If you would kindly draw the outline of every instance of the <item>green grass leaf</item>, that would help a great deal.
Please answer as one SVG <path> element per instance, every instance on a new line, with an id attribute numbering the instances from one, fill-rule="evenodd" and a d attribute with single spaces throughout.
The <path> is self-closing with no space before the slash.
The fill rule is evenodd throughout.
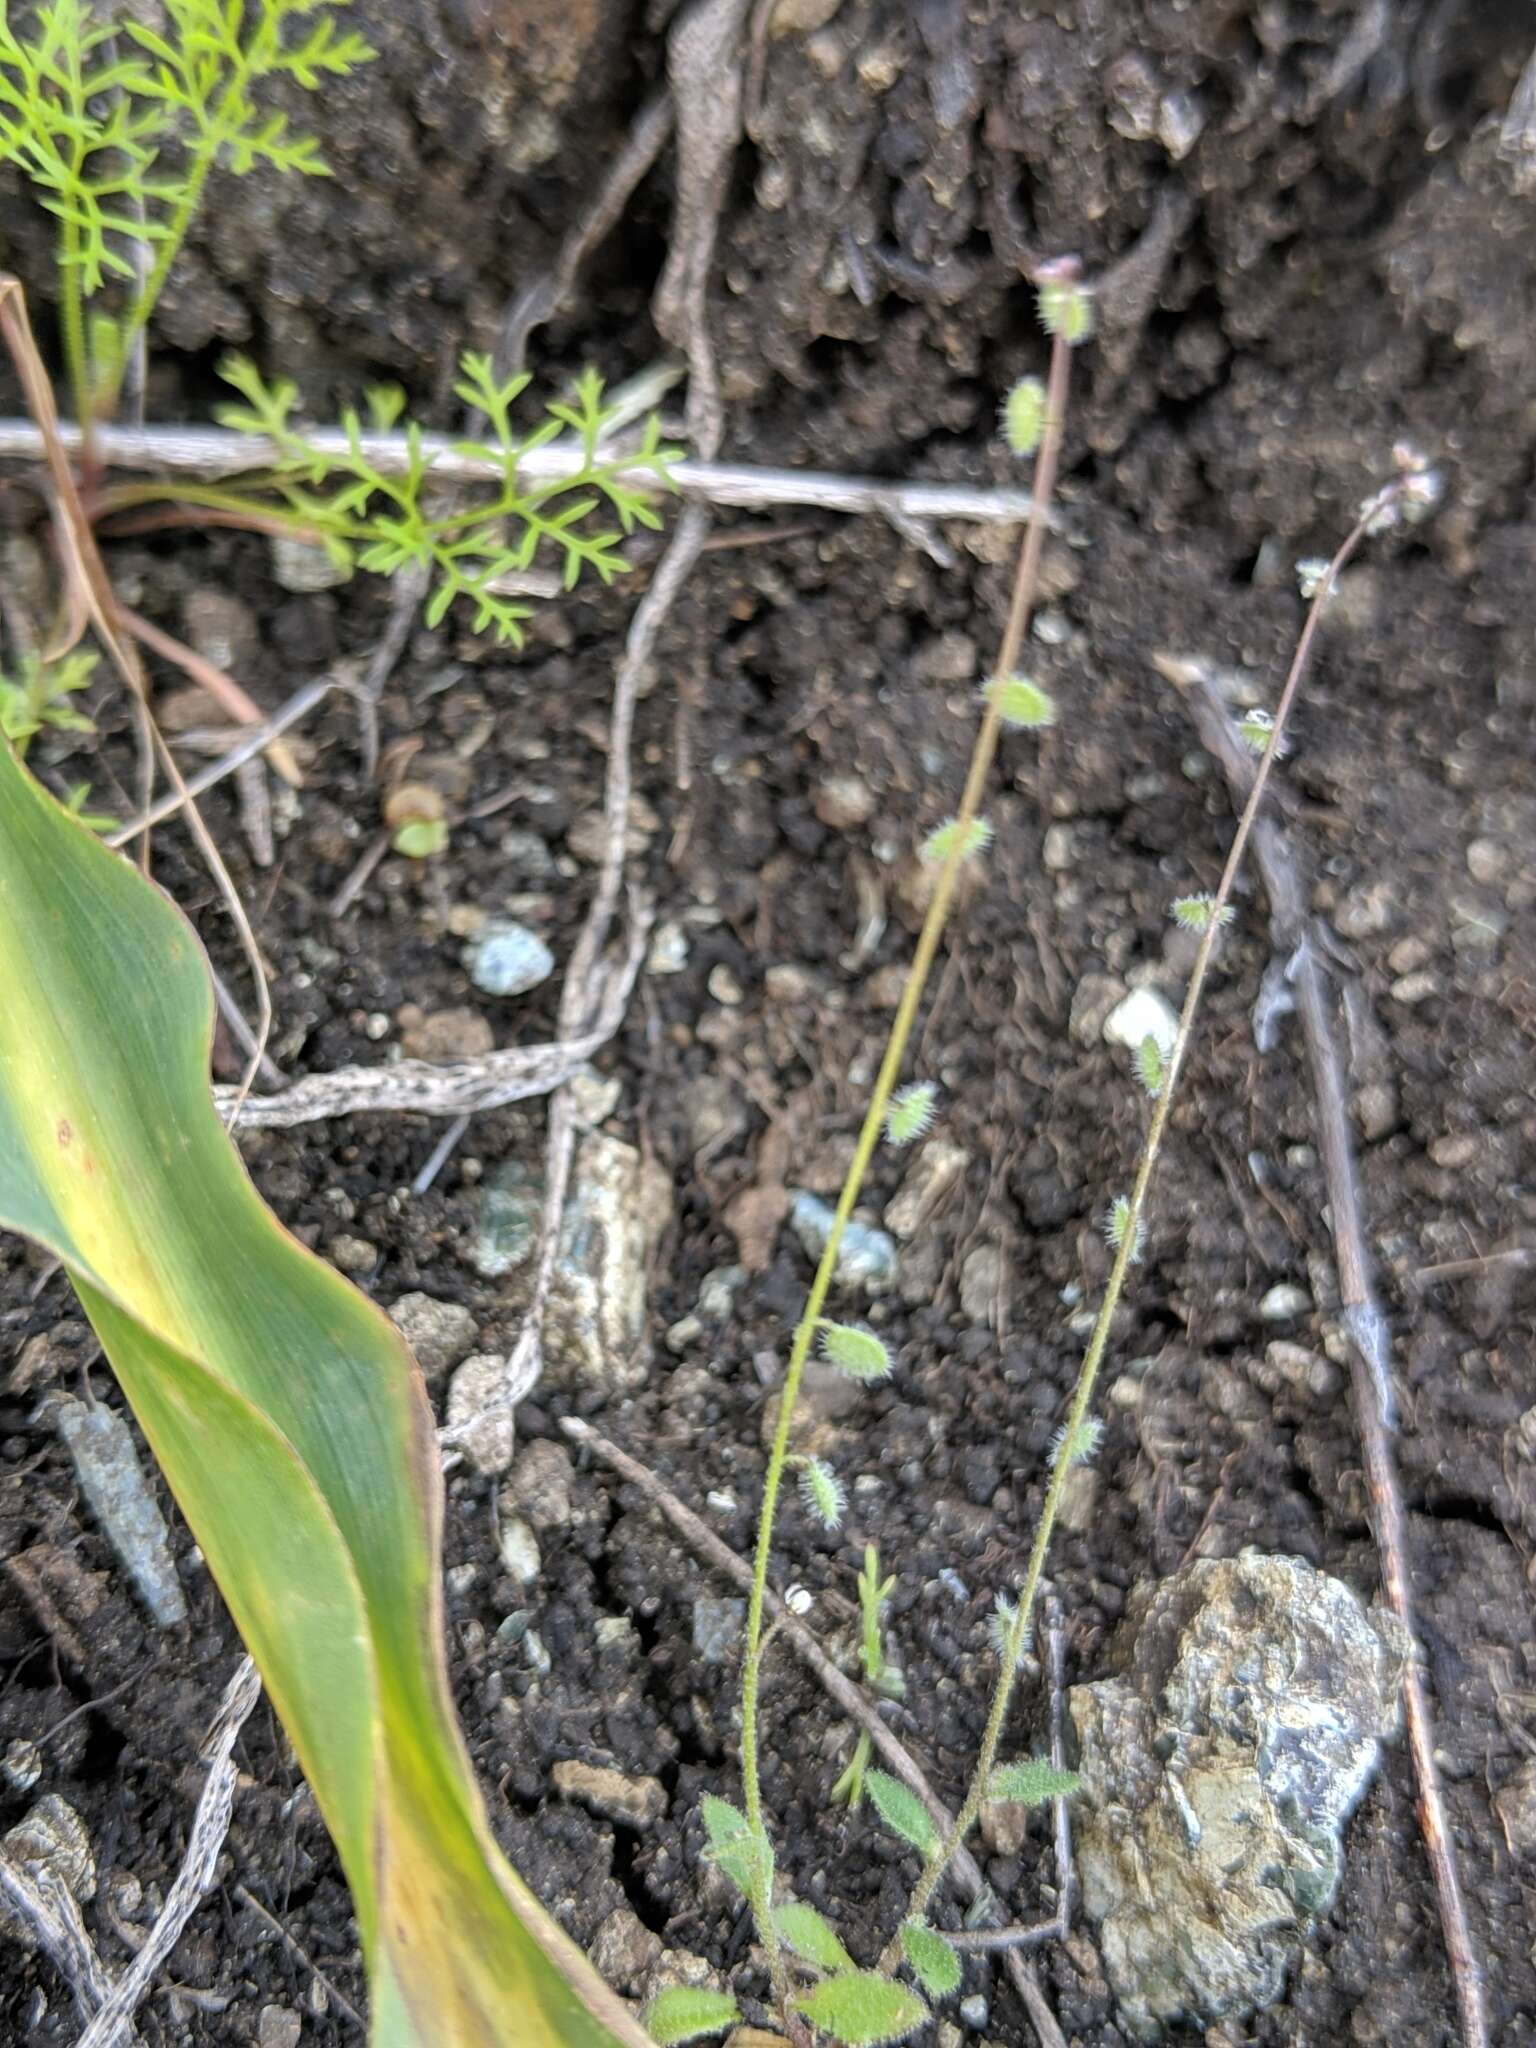
<path id="1" fill-rule="evenodd" d="M 846 2048 L 880 2048 L 880 2044 L 899 2042 L 931 2017 L 923 2001 L 905 1986 L 876 1972 L 858 1972 L 826 1979 L 795 2001 L 796 2009 Z"/>
<path id="2" fill-rule="evenodd" d="M 647 2009 L 644 2020 L 652 2040 L 661 2048 L 673 2048 L 679 2044 L 722 2032 L 742 2019 L 736 2000 L 728 1994 L 709 1989 L 678 1986 L 661 1991 Z"/>
<path id="3" fill-rule="evenodd" d="M 926 1807 L 914 1792 L 899 1780 L 884 1771 L 873 1769 L 867 1773 L 866 1788 L 881 1819 L 888 1828 L 926 1856 L 938 1846 L 939 1838 L 935 1824 Z"/>
<path id="4" fill-rule="evenodd" d="M 775 1910 L 774 1924 L 782 1940 L 799 1956 L 823 1970 L 853 1972 L 856 1966 L 829 1921 L 817 1909 L 798 1901 L 790 1901 Z"/>
<path id="5" fill-rule="evenodd" d="M 909 1920 L 902 1927 L 900 1937 L 904 1954 L 925 1993 L 931 1998 L 940 1999 L 951 1996 L 961 1986 L 963 1971 L 959 1954 L 940 1933 L 921 1922 Z"/>
<path id="6" fill-rule="evenodd" d="M 334 1841 L 354 1896 L 378 2048 L 636 2048 L 644 2033 L 497 1851 L 453 1713 L 443 1654 L 440 1464 L 423 1382 L 398 1333 L 371 1301 L 283 1230 L 258 1197 L 213 1106 L 208 1079 L 214 1014 L 208 967 L 191 929 L 162 893 L 74 821 L 0 746 L 0 1163 L 0 1222 L 61 1260 L 259 1670 Z"/>
<path id="7" fill-rule="evenodd" d="M 1041 1805 L 1057 1798 L 1069 1796 L 1080 1788 L 1081 1778 L 1073 1772 L 1057 1769 L 1045 1758 L 1032 1758 L 1003 1766 L 994 1771 L 988 1787 L 988 1797 L 994 1800 L 1033 1806 Z"/>

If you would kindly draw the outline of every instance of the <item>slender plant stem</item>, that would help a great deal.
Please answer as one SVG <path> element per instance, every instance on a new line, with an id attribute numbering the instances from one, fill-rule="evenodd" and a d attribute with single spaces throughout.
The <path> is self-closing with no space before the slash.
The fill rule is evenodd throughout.
<path id="1" fill-rule="evenodd" d="M 79 261 L 79 238 L 77 226 L 66 217 L 60 228 L 59 280 L 60 286 L 59 311 L 65 361 L 77 415 L 88 433 L 92 415 L 89 360 L 87 355 Z"/>
<path id="2" fill-rule="evenodd" d="M 1396 502 L 1401 484 L 1390 484 L 1371 499 L 1317 584 L 1275 713 L 1271 734 L 1239 821 L 1200 940 L 1177 1029 L 1142 1148 L 1121 1237 L 1082 1364 L 1035 1531 L 1016 1611 L 1004 1642 L 999 1675 L 970 1788 L 948 1834 L 928 1858 L 905 1917 L 921 1918 L 949 1863 L 975 1821 L 987 1793 L 1007 1717 L 1020 1659 L 1028 1642 L 1034 1608 L 1072 1459 L 1071 1447 L 1082 1440 L 1114 1315 L 1142 1234 L 1144 1212 L 1185 1056 L 1230 898 L 1299 685 L 1307 669 L 1320 616 L 1338 576 L 1381 515 Z M 882 1956 L 882 1967 L 893 1969 L 901 1953 L 895 1940 Z"/>
<path id="3" fill-rule="evenodd" d="M 1001 724 L 998 693 L 992 689 L 976 739 L 949 849 L 941 865 L 857 1143 L 801 1318 L 794 1333 L 764 1485 L 748 1609 L 743 1679 L 741 1757 L 746 1816 L 755 1833 L 763 1830 L 758 1729 L 765 1603 L 775 1518 L 801 1382 L 836 1267 L 842 1240 L 880 1134 L 955 891 L 968 839 L 995 756 Z M 1036 462 L 1032 490 L 1033 507 L 1020 552 L 995 678 L 1008 679 L 1017 665 L 1034 598 L 1046 529 L 1046 515 L 1059 465 L 1070 380 L 1070 344 L 1059 335 L 1053 341 L 1047 391 L 1046 422 Z M 777 1976 L 783 1969 L 772 1919 L 759 1918 L 759 1932 Z"/>
<path id="4" fill-rule="evenodd" d="M 111 382 L 101 393 L 97 409 L 103 418 L 109 418 L 114 411 L 122 378 L 138 335 L 146 329 L 202 199 L 203 192 L 216 152 L 204 146 L 194 155 L 180 199 L 167 224 L 153 267 L 138 289 L 121 324 Z"/>

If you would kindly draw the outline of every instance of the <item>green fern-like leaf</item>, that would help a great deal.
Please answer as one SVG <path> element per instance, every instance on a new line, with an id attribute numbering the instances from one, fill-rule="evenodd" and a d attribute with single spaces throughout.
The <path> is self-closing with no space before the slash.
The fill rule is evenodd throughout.
<path id="1" fill-rule="evenodd" d="M 661 1991 L 646 2009 L 643 2022 L 658 2048 L 677 2048 L 680 2044 L 723 2032 L 738 2023 L 742 2017 L 735 1999 L 728 1994 L 704 1988 L 678 1986 Z"/>
<path id="2" fill-rule="evenodd" d="M 994 1771 L 988 1785 L 988 1797 L 994 1800 L 1031 1806 L 1037 1806 L 1058 1798 L 1070 1796 L 1080 1789 L 1081 1780 L 1077 1773 L 1057 1769 L 1045 1758 L 1032 1758 L 1003 1766 Z"/>
<path id="3" fill-rule="evenodd" d="M 932 1999 L 944 1999 L 959 1989 L 963 1974 L 960 1956 L 942 1934 L 921 1922 L 909 1919 L 902 1927 L 900 1937 L 904 1954 L 924 1992 Z"/>
<path id="4" fill-rule="evenodd" d="M 799 1956 L 820 1969 L 831 1972 L 853 1972 L 856 1966 L 829 1921 L 813 1907 L 798 1901 L 790 1901 L 774 1910 L 774 1924 L 782 1940 Z"/>
<path id="5" fill-rule="evenodd" d="M 887 1377 L 893 1369 L 893 1362 L 887 1346 L 874 1332 L 861 1325 L 844 1324 L 825 1320 L 820 1325 L 821 1350 L 824 1358 L 847 1376 L 864 1381 L 874 1381 Z"/>
<path id="6" fill-rule="evenodd" d="M 866 1788 L 882 1820 L 888 1828 L 926 1856 L 939 1845 L 936 1826 L 923 1803 L 911 1789 L 889 1774 L 878 1769 L 867 1772 Z"/>
<path id="7" fill-rule="evenodd" d="M 852 1973 L 828 1978 L 795 2001 L 796 2008 L 817 2027 L 848 2048 L 876 2048 L 902 2040 L 930 2017 L 928 2008 L 917 1995 L 895 1980 L 872 1971 Z"/>

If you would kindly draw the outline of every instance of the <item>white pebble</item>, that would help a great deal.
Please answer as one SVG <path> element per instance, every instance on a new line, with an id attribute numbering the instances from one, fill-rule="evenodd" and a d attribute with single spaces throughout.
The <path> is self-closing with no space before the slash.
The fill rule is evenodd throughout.
<path id="1" fill-rule="evenodd" d="M 1165 1058 L 1171 1053 L 1178 1036 L 1178 1015 L 1166 998 L 1152 987 L 1135 988 L 1115 1007 L 1103 1025 L 1103 1037 L 1136 1052 L 1148 1037 L 1152 1038 Z"/>

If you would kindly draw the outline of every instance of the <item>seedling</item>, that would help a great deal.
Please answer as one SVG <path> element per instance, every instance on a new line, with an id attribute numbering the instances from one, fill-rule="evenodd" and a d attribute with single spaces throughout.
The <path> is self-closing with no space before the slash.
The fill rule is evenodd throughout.
<path id="1" fill-rule="evenodd" d="M 905 1679 L 886 1651 L 883 1623 L 884 1609 L 897 1584 L 894 1574 L 881 1580 L 876 1546 L 866 1545 L 862 1570 L 857 1581 L 861 1619 L 860 1661 L 866 1685 L 890 1700 L 905 1697 Z M 861 1730 L 850 1762 L 832 1788 L 831 1800 L 847 1804 L 851 1812 L 857 1812 L 865 1792 L 865 1775 L 872 1747 L 869 1732 Z"/>

